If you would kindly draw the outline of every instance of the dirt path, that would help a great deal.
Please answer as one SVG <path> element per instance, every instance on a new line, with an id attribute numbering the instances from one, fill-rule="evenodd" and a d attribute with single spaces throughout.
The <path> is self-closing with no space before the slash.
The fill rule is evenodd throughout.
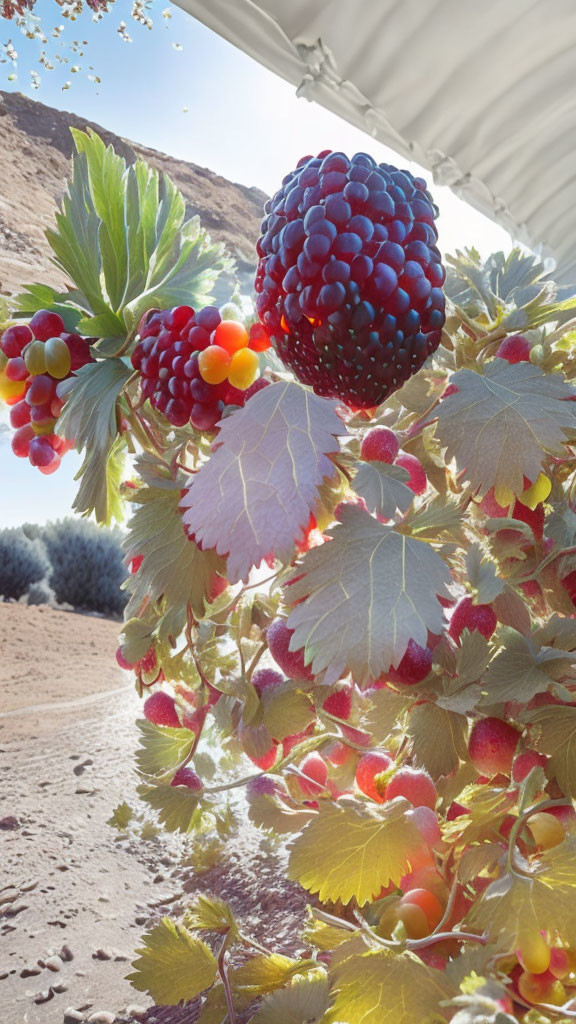
<path id="1" fill-rule="evenodd" d="M 192 894 L 200 890 L 216 892 L 230 901 L 246 929 L 263 938 L 274 936 L 274 950 L 291 953 L 297 945 L 296 928 L 305 901 L 299 891 L 282 880 L 282 853 L 274 854 L 256 831 L 244 824 L 227 861 L 198 878 L 193 866 L 180 863 L 178 841 L 166 836 L 144 843 L 120 837 L 106 824 L 113 808 L 123 800 L 134 800 L 132 755 L 136 740 L 135 720 L 139 702 L 128 676 L 115 667 L 118 626 L 115 622 L 42 608 L 0 604 L 0 1024 L 63 1024 L 68 1007 L 80 1012 L 77 1021 L 102 1012 L 110 1014 L 100 1022 L 142 1019 L 138 1014 L 125 1012 L 130 1006 L 150 1007 L 149 999 L 133 991 L 124 979 L 142 930 L 164 913 L 179 914 Z M 194 1011 L 148 1009 L 146 1024 L 192 1024 Z"/>

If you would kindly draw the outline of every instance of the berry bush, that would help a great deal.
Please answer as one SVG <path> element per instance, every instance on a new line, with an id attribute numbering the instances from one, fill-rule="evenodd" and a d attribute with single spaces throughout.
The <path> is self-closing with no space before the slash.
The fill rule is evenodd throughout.
<path id="1" fill-rule="evenodd" d="M 126 596 L 122 588 L 127 572 L 123 556 L 121 531 L 99 528 L 95 523 L 69 518 L 49 524 L 41 530 L 41 536 L 50 560 L 49 584 L 58 603 L 72 605 L 76 610 L 96 612 L 110 616 L 121 616 L 126 602 Z"/>
<path id="2" fill-rule="evenodd" d="M 120 804 L 110 822 L 121 831 L 164 830 L 203 837 L 195 848 L 198 866 L 233 849 L 238 806 L 255 827 L 287 844 L 287 876 L 311 896 L 296 955 L 286 956 L 263 920 L 256 939 L 219 895 L 203 894 L 177 919 L 166 917 L 143 937 L 129 980 L 161 1005 L 193 1001 L 190 1010 L 202 1024 L 382 1024 L 552 1024 L 576 1018 L 576 447 L 575 296 L 556 286 L 541 263 L 517 250 L 483 260 L 472 250 L 442 261 L 437 243 L 435 206 L 424 181 L 363 154 L 324 153 L 303 159 L 266 207 L 258 250 L 255 304 L 215 310 L 210 292 L 229 259 L 185 213 L 175 186 L 141 163 L 130 169 L 95 136 L 74 133 L 79 156 L 50 243 L 71 287 L 64 295 L 33 285 L 16 300 L 14 324 L 57 312 L 67 329 L 91 340 L 90 360 L 55 387 L 62 409 L 53 430 L 84 454 L 75 509 L 105 524 L 128 513 L 124 543 L 127 602 L 117 661 L 133 678 L 143 702 L 137 765 L 142 811 Z M 82 239 L 96 222 L 105 245 L 87 253 Z"/>

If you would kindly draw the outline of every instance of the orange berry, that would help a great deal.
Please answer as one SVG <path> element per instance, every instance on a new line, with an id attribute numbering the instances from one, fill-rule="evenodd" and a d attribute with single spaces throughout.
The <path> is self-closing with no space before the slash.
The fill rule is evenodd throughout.
<path id="1" fill-rule="evenodd" d="M 444 912 L 444 909 L 440 901 L 434 893 L 424 888 L 420 888 L 407 891 L 402 898 L 402 904 L 410 904 L 419 907 L 425 914 L 431 928 L 436 927 L 441 920 Z"/>
<path id="2" fill-rule="evenodd" d="M 229 370 L 228 377 L 229 383 L 240 390 L 245 390 L 250 387 L 258 375 L 259 367 L 259 362 L 257 354 L 250 349 L 246 348 L 236 352 L 232 357 Z"/>
<path id="3" fill-rule="evenodd" d="M 260 352 L 265 351 L 271 347 L 271 342 L 263 326 L 259 323 L 255 323 L 251 325 L 249 333 L 249 346 L 253 351 Z"/>
<path id="4" fill-rule="evenodd" d="M 10 405 L 12 405 L 19 401 L 24 395 L 26 386 L 24 381 L 14 381 L 5 376 L 5 374 L 0 372 L 0 399 Z"/>
<path id="5" fill-rule="evenodd" d="M 248 343 L 248 332 L 242 323 L 232 320 L 222 320 L 220 324 L 215 329 L 211 337 L 212 344 L 222 347 L 231 355 L 239 350 L 247 347 Z"/>
<path id="6" fill-rule="evenodd" d="M 211 345 L 199 353 L 198 360 L 198 366 L 201 377 L 206 383 L 213 384 L 220 384 L 227 378 L 231 361 L 231 357 L 228 351 L 220 346 L 216 345 Z"/>

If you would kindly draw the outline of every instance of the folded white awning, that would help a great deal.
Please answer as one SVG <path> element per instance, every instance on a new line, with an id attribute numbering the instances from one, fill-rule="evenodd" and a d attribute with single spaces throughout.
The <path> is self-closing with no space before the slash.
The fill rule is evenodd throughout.
<path id="1" fill-rule="evenodd" d="M 572 0 L 346 0 L 176 0 L 182 8 L 296 86 L 300 95 L 313 99 L 402 154 L 428 168 L 437 184 L 449 185 L 454 192 L 507 229 L 518 240 L 556 258 L 558 282 L 576 282 L 576 3 Z"/>

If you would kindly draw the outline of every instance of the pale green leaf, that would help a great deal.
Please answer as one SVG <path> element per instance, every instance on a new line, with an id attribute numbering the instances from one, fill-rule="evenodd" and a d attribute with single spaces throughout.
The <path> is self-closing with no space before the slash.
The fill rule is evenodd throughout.
<path id="1" fill-rule="evenodd" d="M 137 460 L 136 466 L 144 480 L 144 486 L 135 491 L 132 500 L 135 510 L 128 524 L 128 534 L 124 545 L 127 559 L 144 556 L 139 570 L 127 580 L 126 587 L 131 594 L 126 615 L 137 614 L 142 602 L 149 599 L 159 605 L 162 617 L 159 624 L 159 635 L 178 637 L 186 623 L 188 605 L 199 619 L 204 613 L 205 597 L 216 574 L 224 574 L 224 561 L 212 550 L 201 550 L 185 533 L 179 508 L 181 497 L 181 481 L 174 481 L 164 466 L 154 461 L 153 457 L 146 455 Z"/>
<path id="2" fill-rule="evenodd" d="M 459 389 L 441 401 L 437 409 L 436 435 L 446 448 L 448 459 L 455 459 L 458 471 L 463 473 L 470 484 L 484 495 L 492 486 L 502 504 L 507 504 L 524 490 L 524 476 L 533 481 L 538 477 L 546 454 L 563 457 L 564 443 L 576 426 L 574 403 L 566 400 L 574 396 L 576 392 L 560 373 L 548 374 L 527 362 L 511 366 L 506 360 L 496 359 L 486 364 L 483 375 L 468 369 L 459 370 L 450 380 Z"/>
<path id="3" fill-rule="evenodd" d="M 297 975 L 287 987 L 268 995 L 263 999 L 257 1012 L 250 1020 L 250 1024 L 301 1024 L 317 1024 L 328 1007 L 330 992 L 328 977 L 325 969 L 319 968 L 304 975 Z"/>
<path id="4" fill-rule="evenodd" d="M 437 595 L 445 594 L 451 577 L 447 565 L 428 543 L 401 534 L 355 506 L 347 506 L 340 513 L 341 522 L 329 530 L 330 542 L 309 551 L 297 569 L 286 593 L 290 602 L 299 602 L 288 618 L 288 627 L 295 631 L 291 643 L 292 649 L 304 648 L 306 661 L 316 674 L 327 669 L 327 679 L 331 682 L 350 672 L 359 684 L 369 678 L 376 679 L 392 665 L 398 666 L 411 639 L 426 647 L 428 631 L 442 633 L 444 614 Z"/>
<path id="5" fill-rule="evenodd" d="M 473 927 L 486 931 L 492 941 L 504 951 L 512 953 L 517 949 L 529 944 L 544 930 L 559 931 L 565 941 L 572 942 L 576 939 L 576 894 L 571 886 L 548 885 L 541 877 L 538 868 L 530 875 L 525 864 L 526 875 L 507 874 L 491 883 L 479 900 L 473 906 L 467 921 Z"/>
<path id="6" fill-rule="evenodd" d="M 350 939 L 351 933 L 347 922 L 343 921 L 342 927 L 328 923 L 316 915 L 315 908 L 308 906 L 306 925 L 302 934 L 303 940 L 321 951 L 331 951 Z"/>
<path id="7" fill-rule="evenodd" d="M 289 866 L 289 876 L 313 894 L 318 893 L 320 900 L 347 903 L 353 898 L 361 905 L 375 898 L 383 887 L 392 882 L 397 883 L 406 872 L 410 859 L 421 846 L 421 836 L 406 814 L 410 807 L 406 800 L 397 799 L 374 810 L 355 801 L 326 805 L 310 822 L 293 842 Z"/>
<path id="8" fill-rule="evenodd" d="M 380 950 L 353 956 L 341 963 L 331 972 L 335 997 L 330 1009 L 322 1020 L 322 1024 L 427 1024 L 444 1024 L 446 1019 L 440 1004 L 455 992 L 441 972 L 431 969 L 409 953 L 398 954 L 390 951 Z"/>
<path id="9" fill-rule="evenodd" d="M 164 917 L 159 924 L 143 936 L 144 946 L 136 951 L 138 955 L 132 965 L 135 971 L 127 977 L 136 991 L 147 992 L 157 1004 L 176 1005 L 182 1000 L 190 1001 L 214 983 L 217 972 L 217 962 L 208 946 L 200 939 L 191 935 L 189 930 Z"/>
<path id="10" fill-rule="evenodd" d="M 357 471 L 353 481 L 354 492 L 363 498 L 369 511 L 388 519 L 392 519 L 398 509 L 402 513 L 407 511 L 414 499 L 414 492 L 407 486 L 406 482 L 409 478 L 408 472 L 401 467 L 387 464 L 382 462 L 365 462 L 357 464 Z"/>
<path id="11" fill-rule="evenodd" d="M 214 548 L 227 559 L 227 576 L 233 582 L 247 578 L 251 569 L 272 553 L 282 560 L 290 560 L 294 553 L 294 546 L 307 524 L 324 482 L 337 473 L 328 455 L 338 452 L 337 436 L 347 431 L 335 412 L 336 402 L 318 397 L 291 381 L 277 383 L 259 392 L 240 410 L 222 422 L 210 461 L 195 475 L 182 502 L 184 523 L 205 548 Z"/>
<path id="12" fill-rule="evenodd" d="M 136 763 L 141 774 L 152 778 L 179 764 L 191 752 L 194 742 L 194 734 L 190 729 L 184 728 L 179 729 L 156 725 L 146 720 L 140 720 L 136 723 L 140 731 L 140 744 L 136 753 Z"/>
<path id="13" fill-rule="evenodd" d="M 573 674 L 576 663 L 576 654 L 549 647 L 538 648 L 532 639 L 509 630 L 506 646 L 493 660 L 484 679 L 484 687 L 487 692 L 483 698 L 484 703 L 515 701 L 526 703 L 538 693 L 545 692 L 549 689 L 554 679 Z"/>
<path id="14" fill-rule="evenodd" d="M 248 817 L 257 827 L 274 832 L 279 835 L 287 835 L 299 832 L 314 816 L 314 812 L 305 808 L 298 809 L 290 807 L 276 796 L 268 793 L 257 793 L 250 795 L 248 806 Z"/>
<path id="15" fill-rule="evenodd" d="M 529 726 L 531 743 L 539 752 L 549 755 L 548 770 L 550 777 L 555 777 L 563 793 L 572 798 L 576 798 L 576 708 L 562 705 L 548 705 L 526 713 L 523 717 Z"/>
<path id="16" fill-rule="evenodd" d="M 376 744 L 385 743 L 395 727 L 403 722 L 404 716 L 413 699 L 383 687 L 369 692 L 370 705 L 365 718 L 365 724 Z"/>
<path id="17" fill-rule="evenodd" d="M 89 363 L 77 370 L 74 375 L 59 385 L 58 394 L 66 400 L 57 425 L 58 434 L 73 442 L 78 451 L 84 452 L 84 460 L 76 478 L 81 480 L 81 485 L 73 506 L 77 512 L 86 515 L 94 512 L 98 522 L 108 522 L 118 509 L 118 479 L 120 471 L 120 450 L 117 445 L 112 452 L 112 447 L 117 435 L 116 411 L 118 398 L 130 375 L 130 369 L 119 359 L 111 359 L 100 362 Z"/>
<path id="18" fill-rule="evenodd" d="M 121 802 L 114 810 L 107 824 L 115 828 L 120 831 L 125 831 L 132 820 L 134 815 L 131 807 L 125 802 Z"/>
<path id="19" fill-rule="evenodd" d="M 233 912 L 228 904 L 223 900 L 217 897 L 200 894 L 186 913 L 185 923 L 187 927 L 198 930 L 225 934 L 230 932 L 237 934 L 237 927 Z"/>
<path id="20" fill-rule="evenodd" d="M 477 603 L 492 603 L 498 595 L 503 592 L 505 585 L 504 581 L 499 577 L 495 563 L 491 562 L 478 544 L 473 543 L 468 548 L 465 561 L 466 577 L 472 588 L 476 593 Z"/>
<path id="21" fill-rule="evenodd" d="M 467 759 L 467 739 L 468 725 L 466 717 L 432 703 L 426 702 L 416 704 L 411 711 L 408 723 L 408 733 L 412 741 L 411 750 L 414 763 L 427 769 L 434 779 L 451 774 L 458 766 L 459 762 Z"/>
<path id="22" fill-rule="evenodd" d="M 291 682 L 287 681 L 276 686 L 264 688 L 262 695 L 263 720 L 269 734 L 277 741 L 304 731 L 315 718 L 313 707 L 309 696 Z"/>
<path id="23" fill-rule="evenodd" d="M 184 786 L 173 787 L 169 784 L 160 783 L 153 786 L 144 785 L 138 788 L 141 799 L 152 807 L 157 813 L 160 820 L 168 832 L 179 832 L 186 834 L 196 831 L 201 827 L 203 819 L 203 812 L 199 806 L 201 794 Z"/>

